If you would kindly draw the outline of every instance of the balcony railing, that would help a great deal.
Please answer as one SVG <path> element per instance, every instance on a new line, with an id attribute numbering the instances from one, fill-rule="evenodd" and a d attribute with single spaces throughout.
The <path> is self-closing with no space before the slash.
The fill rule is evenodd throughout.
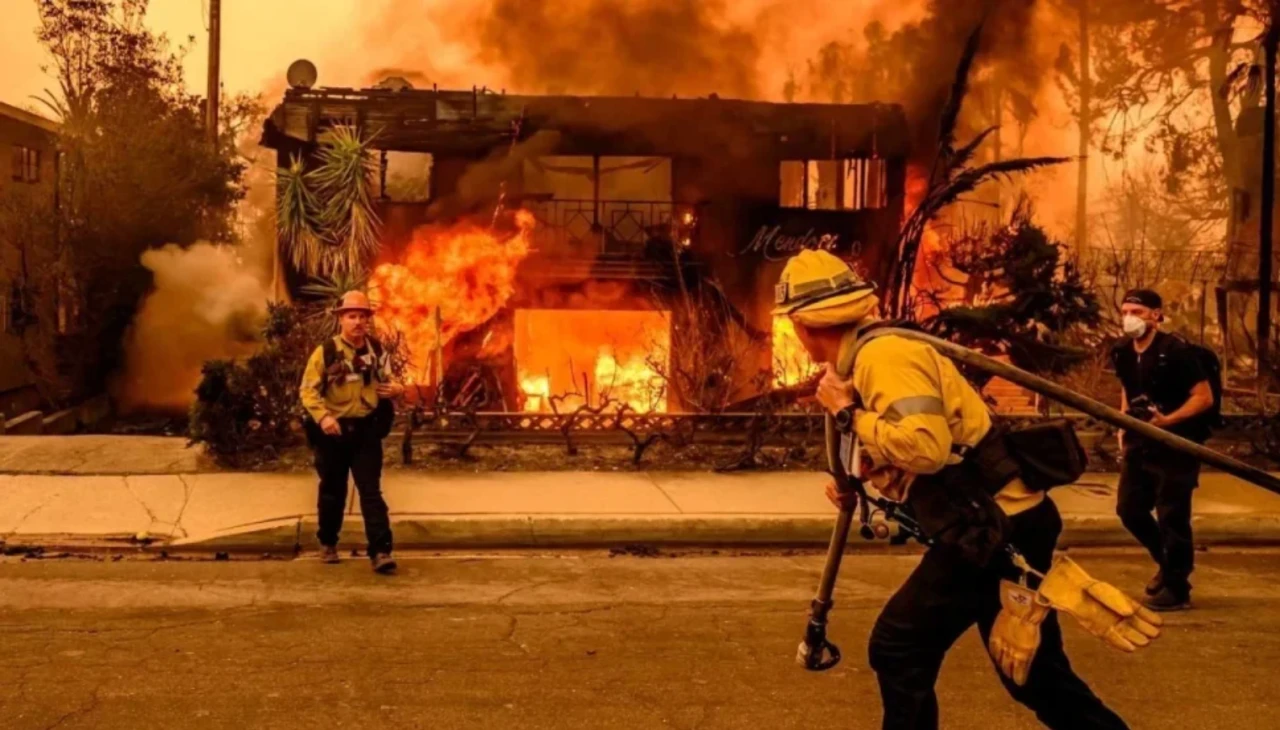
<path id="1" fill-rule="evenodd" d="M 664 238 L 686 246 L 692 243 L 697 227 L 696 208 L 691 203 L 560 199 L 543 200 L 527 198 L 518 203 L 533 213 L 537 222 L 533 236 L 535 248 L 546 250 L 571 250 L 585 253 L 626 255 L 639 252 L 651 238 Z"/>

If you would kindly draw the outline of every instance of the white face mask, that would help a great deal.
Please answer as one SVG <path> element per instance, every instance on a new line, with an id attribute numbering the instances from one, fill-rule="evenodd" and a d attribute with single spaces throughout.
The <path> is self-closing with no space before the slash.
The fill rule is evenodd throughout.
<path id="1" fill-rule="evenodd" d="M 1129 336 L 1136 339 L 1142 337 L 1147 328 L 1147 322 L 1136 315 L 1129 314 L 1124 316 L 1122 320 L 1122 325 L 1124 333 Z"/>

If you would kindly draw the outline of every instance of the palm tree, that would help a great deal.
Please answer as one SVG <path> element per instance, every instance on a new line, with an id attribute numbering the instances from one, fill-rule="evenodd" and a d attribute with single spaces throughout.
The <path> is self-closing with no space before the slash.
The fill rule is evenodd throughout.
<path id="1" fill-rule="evenodd" d="M 331 128 L 323 137 L 316 158 L 319 164 L 309 171 L 301 157 L 294 156 L 288 167 L 277 170 L 277 225 L 281 243 L 294 265 L 311 277 L 348 276 L 361 272 L 379 249 L 380 222 L 374 204 L 373 183 L 375 168 L 371 151 L 372 138 L 363 136 L 354 127 L 344 125 Z"/>
<path id="2" fill-rule="evenodd" d="M 929 224 L 948 206 L 985 183 L 1068 161 L 1061 157 L 1040 157 L 1003 160 L 975 167 L 969 165 L 980 146 L 998 127 L 992 125 L 962 146 L 956 148 L 956 127 L 963 102 L 968 90 L 969 74 L 977 53 L 982 27 L 981 23 L 969 37 L 964 48 L 948 100 L 942 111 L 937 151 L 930 174 L 926 193 L 900 229 L 898 245 L 899 259 L 890 278 L 885 304 L 891 316 L 911 318 L 913 306 L 911 288 L 921 240 Z"/>

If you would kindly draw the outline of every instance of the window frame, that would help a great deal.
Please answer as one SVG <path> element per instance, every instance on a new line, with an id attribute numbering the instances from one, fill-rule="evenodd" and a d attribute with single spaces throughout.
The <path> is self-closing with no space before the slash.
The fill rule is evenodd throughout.
<path id="1" fill-rule="evenodd" d="M 867 157 L 847 157 L 816 159 L 784 159 L 779 161 L 778 194 L 779 206 L 786 209 L 854 212 L 869 210 L 880 210 L 888 207 L 888 192 L 887 188 L 888 166 L 886 159 L 877 156 Z M 820 179 L 819 166 L 832 163 L 836 165 L 833 195 L 833 205 L 829 207 L 821 206 L 811 190 L 811 180 Z M 788 200 L 786 185 L 788 177 L 785 171 L 788 165 L 799 165 L 799 195 L 800 205 L 791 204 Z"/>

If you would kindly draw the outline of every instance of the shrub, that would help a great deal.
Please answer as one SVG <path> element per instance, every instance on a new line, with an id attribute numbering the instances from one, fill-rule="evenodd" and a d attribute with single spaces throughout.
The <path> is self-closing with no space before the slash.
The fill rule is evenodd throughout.
<path id="1" fill-rule="evenodd" d="M 243 360 L 213 360 L 205 363 L 190 414 L 190 442 L 204 444 L 213 458 L 228 466 L 245 467 L 278 457 L 283 450 L 302 445 L 304 440 L 300 420 L 302 412 L 297 389 L 307 359 L 324 335 L 315 324 L 309 324 L 303 310 L 289 305 L 271 304 L 263 328 L 263 344 L 257 353 Z"/>

